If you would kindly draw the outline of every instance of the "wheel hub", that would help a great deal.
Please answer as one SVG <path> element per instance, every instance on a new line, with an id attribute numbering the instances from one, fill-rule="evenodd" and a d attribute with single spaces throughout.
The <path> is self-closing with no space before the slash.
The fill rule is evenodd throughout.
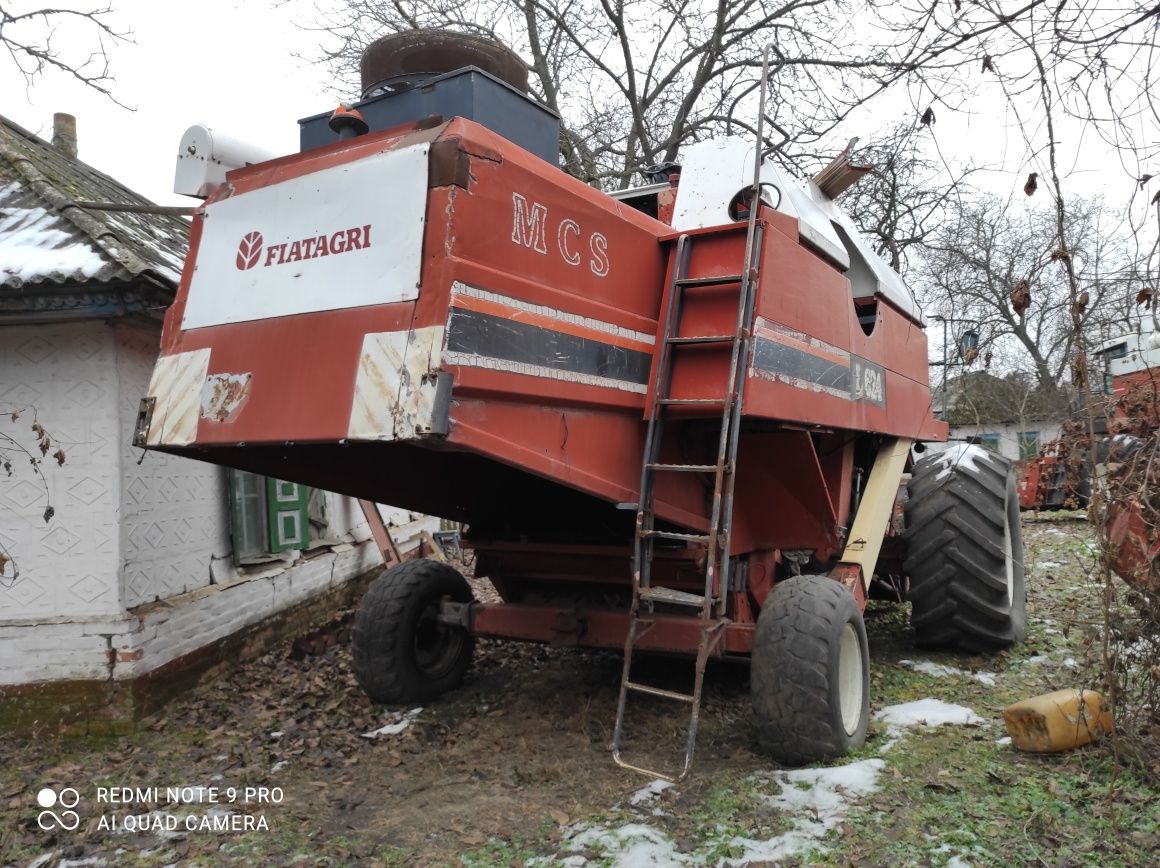
<path id="1" fill-rule="evenodd" d="M 841 720 L 847 736 L 852 736 L 857 731 L 860 720 L 863 703 L 864 680 L 862 671 L 863 659 L 857 633 L 852 623 L 845 623 L 841 636 L 839 653 L 838 690 Z"/>

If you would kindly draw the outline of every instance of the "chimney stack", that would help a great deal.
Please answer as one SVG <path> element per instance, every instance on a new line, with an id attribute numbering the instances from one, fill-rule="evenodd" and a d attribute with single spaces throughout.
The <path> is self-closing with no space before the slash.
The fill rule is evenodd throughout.
<path id="1" fill-rule="evenodd" d="M 78 155 L 78 148 L 76 124 L 76 117 L 67 113 L 58 112 L 53 115 L 53 130 L 52 145 L 65 153 L 71 158 L 76 159 Z"/>

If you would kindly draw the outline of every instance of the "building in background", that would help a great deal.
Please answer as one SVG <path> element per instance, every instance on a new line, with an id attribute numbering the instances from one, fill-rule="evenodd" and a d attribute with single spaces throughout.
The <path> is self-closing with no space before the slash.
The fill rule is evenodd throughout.
<path id="1" fill-rule="evenodd" d="M 1063 390 L 1044 392 L 1029 377 L 1015 373 L 1000 378 L 985 371 L 966 372 L 948 381 L 945 396 L 941 387 L 931 391 L 938 414 L 950 424 L 949 444 L 932 443 L 929 447 L 937 451 L 957 442 L 972 440 L 1012 460 L 1022 460 L 1037 456 L 1041 447 L 1059 438 L 1064 420 L 1068 418 L 1068 396 Z"/>
<path id="2" fill-rule="evenodd" d="M 12 462 L 12 476 L 0 475 L 0 552 L 10 559 L 0 575 L 0 696 L 22 699 L 0 703 L 0 726 L 124 719 L 220 654 L 235 652 L 256 627 L 300 621 L 359 592 L 358 579 L 382 561 L 359 504 L 345 497 L 131 447 L 137 412 L 158 353 L 162 316 L 178 285 L 189 224 L 181 216 L 133 211 L 151 204 L 77 159 L 75 120 L 58 115 L 52 145 L 0 117 L 0 412 L 0 456 Z M 36 448 L 32 421 L 42 424 L 66 456 L 62 466 L 49 459 L 40 480 L 13 442 Z M 398 544 L 405 549 L 437 521 L 389 510 Z M 44 521 L 49 502 L 56 514 Z"/>

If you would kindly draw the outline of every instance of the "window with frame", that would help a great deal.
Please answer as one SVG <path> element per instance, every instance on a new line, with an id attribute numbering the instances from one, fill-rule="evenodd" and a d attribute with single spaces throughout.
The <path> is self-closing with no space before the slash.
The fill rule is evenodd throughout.
<path id="1" fill-rule="evenodd" d="M 230 469 L 227 474 L 229 492 L 234 561 L 238 564 L 259 563 L 283 552 L 308 548 L 314 536 L 314 526 L 326 527 L 321 497 L 312 498 L 316 490 L 299 484 Z M 316 501 L 318 516 L 312 515 L 312 500 Z"/>
<path id="2" fill-rule="evenodd" d="M 1020 460 L 1032 458 L 1038 456 L 1039 450 L 1040 432 L 1036 431 L 1025 431 L 1018 434 L 1019 455 Z"/>
<path id="3" fill-rule="evenodd" d="M 997 433 L 986 433 L 978 436 L 978 442 L 985 448 L 997 454 L 1001 452 L 1000 445 L 1000 435 Z"/>

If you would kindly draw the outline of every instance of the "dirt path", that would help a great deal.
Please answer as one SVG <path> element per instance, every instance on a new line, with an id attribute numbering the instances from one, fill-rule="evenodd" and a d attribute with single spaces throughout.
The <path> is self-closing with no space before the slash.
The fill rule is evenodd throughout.
<path id="1" fill-rule="evenodd" d="M 191 694 L 133 736 L 105 741 L 0 742 L 0 862 L 7 864 L 217 864 L 223 862 L 282 864 L 627 865 L 795 863 L 1153 865 L 1160 836 L 1159 795 L 1130 774 L 1120 774 L 1116 830 L 1107 806 L 1108 754 L 1101 749 L 1040 758 L 1018 754 L 1003 742 L 999 710 L 1011 701 L 1058 687 L 1083 684 L 1085 634 L 1097 616 L 1098 591 L 1085 580 L 1086 524 L 1035 520 L 1026 524 L 1031 630 L 1027 644 L 997 659 L 964 658 L 918 652 L 910 644 L 903 607 L 879 606 L 868 612 L 875 718 L 866 748 L 831 768 L 782 773 L 758 753 L 751 734 L 746 669 L 721 665 L 710 671 L 695 774 L 680 786 L 665 789 L 614 767 L 608 752 L 620 664 L 614 654 L 482 642 L 465 688 L 413 716 L 371 707 L 356 687 L 343 646 L 294 662 L 281 650 Z M 82 793 L 77 831 L 45 833 L 36 826 L 36 793 L 43 786 L 74 786 Z M 665 704 L 641 705 L 635 720 L 660 749 L 642 758 L 672 765 L 683 736 L 684 719 Z M 157 803 L 98 804 L 97 787 L 160 787 Z M 218 788 L 212 803 L 203 789 L 200 804 L 166 805 L 165 787 Z M 688 663 L 658 659 L 646 677 L 678 686 Z M 129 814 L 149 831 L 103 828 L 114 815 L 122 826 Z M 282 788 L 279 803 L 257 801 L 261 788 Z M 394 722 L 399 732 L 367 738 L 363 735 Z"/>

